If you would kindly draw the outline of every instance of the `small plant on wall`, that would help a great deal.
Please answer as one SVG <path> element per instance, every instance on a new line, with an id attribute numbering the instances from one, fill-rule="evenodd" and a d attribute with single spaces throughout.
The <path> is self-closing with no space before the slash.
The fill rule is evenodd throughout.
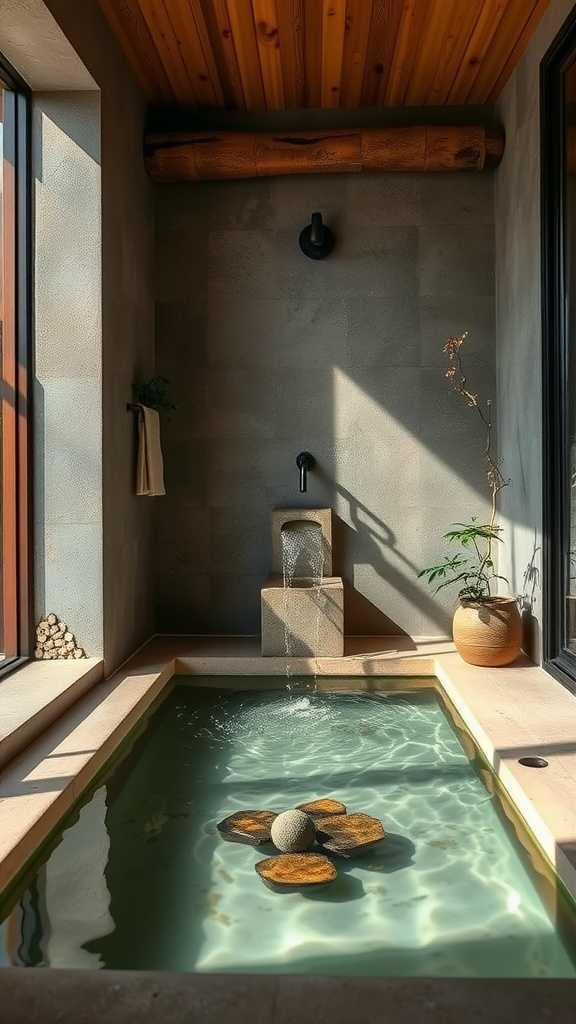
<path id="1" fill-rule="evenodd" d="M 494 594 L 498 581 L 509 583 L 496 569 L 497 549 L 502 542 L 502 528 L 498 522 L 498 497 L 510 481 L 504 477 L 493 448 L 492 401 L 483 402 L 469 384 L 464 371 L 462 352 L 468 334 L 448 339 L 444 347 L 448 365 L 445 375 L 452 389 L 479 418 L 485 433 L 483 454 L 490 497 L 490 514 L 487 522 L 473 516 L 469 521 L 455 523 L 443 536 L 451 551 L 447 552 L 438 563 L 422 570 L 419 575 L 435 588 L 435 593 L 451 585 L 458 588 L 459 605 L 454 616 L 453 632 L 457 649 L 464 659 L 472 664 L 493 666 L 507 664 L 519 657 L 521 641 L 521 623 L 516 600 L 511 597 L 499 597 Z"/>
<path id="2" fill-rule="evenodd" d="M 141 404 L 159 412 L 175 411 L 176 407 L 171 400 L 170 389 L 170 381 L 161 376 L 155 376 L 138 384 L 136 388 L 136 401 Z"/>

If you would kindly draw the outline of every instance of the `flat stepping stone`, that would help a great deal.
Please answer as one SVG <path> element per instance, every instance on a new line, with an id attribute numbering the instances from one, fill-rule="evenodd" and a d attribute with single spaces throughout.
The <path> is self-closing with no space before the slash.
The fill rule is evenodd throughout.
<path id="1" fill-rule="evenodd" d="M 365 814 L 342 815 L 322 819 L 317 824 L 317 838 L 323 849 L 332 853 L 347 857 L 362 853 L 372 848 L 381 842 L 385 837 L 385 831 L 380 820 Z"/>
<path id="2" fill-rule="evenodd" d="M 265 884 L 274 891 L 285 892 L 314 888 L 326 885 L 334 881 L 338 875 L 333 863 L 325 855 L 312 853 L 298 853 L 296 854 L 282 854 L 276 857 L 267 858 L 255 864 L 255 869 Z"/>
<path id="3" fill-rule="evenodd" d="M 242 810 L 227 817 L 217 824 L 217 828 L 224 838 L 230 841 L 249 844 L 255 846 L 271 841 L 271 826 L 277 816 L 276 812 L 256 810 Z"/>
<path id="4" fill-rule="evenodd" d="M 321 798 L 310 802 L 298 805 L 297 809 L 302 811 L 314 818 L 320 818 L 337 816 L 346 814 L 346 806 L 342 803 L 336 800 L 329 798 Z"/>

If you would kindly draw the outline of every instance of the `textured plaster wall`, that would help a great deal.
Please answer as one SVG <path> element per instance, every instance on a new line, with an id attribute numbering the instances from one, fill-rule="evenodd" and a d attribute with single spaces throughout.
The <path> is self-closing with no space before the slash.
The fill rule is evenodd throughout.
<path id="1" fill-rule="evenodd" d="M 126 402 L 132 398 L 134 381 L 154 373 L 154 299 L 153 290 L 154 216 L 153 193 L 143 165 L 142 148 L 145 101 L 95 0 L 72 3 L 68 0 L 49 0 L 46 4 L 100 89 L 101 127 L 102 246 L 101 250 L 102 386 L 103 637 L 106 666 L 111 668 L 152 633 L 154 626 L 152 556 L 153 501 L 134 496 L 135 434 L 134 417 L 126 411 Z M 84 405 L 79 412 L 88 420 L 91 410 Z"/>
<path id="2" fill-rule="evenodd" d="M 437 556 L 440 536 L 451 522 L 484 510 L 485 484 L 480 458 L 482 435 L 470 412 L 446 389 L 442 345 L 447 334 L 470 329 L 470 374 L 485 395 L 494 394 L 494 272 L 492 175 L 448 176 L 315 176 L 157 188 L 157 354 L 159 370 L 171 380 L 177 410 L 163 426 L 168 496 L 157 503 L 156 567 L 158 628 L 165 631 L 258 632 L 260 586 L 271 565 L 270 509 L 282 505 L 332 506 L 336 514 L 335 570 L 346 577 L 347 632 L 394 632 L 442 635 L 449 631 L 453 597 L 434 598 L 417 578 L 417 571 Z M 328 261 L 313 264 L 298 251 L 298 235 L 314 210 L 321 210 L 337 234 L 337 247 Z M 305 447 L 318 459 L 307 495 L 299 496 L 295 457 Z"/>
<path id="3" fill-rule="evenodd" d="M 541 59 L 574 5 L 572 0 L 553 0 L 524 56 L 502 95 L 499 110 L 507 135 L 506 153 L 495 179 L 497 360 L 498 413 L 500 448 L 506 474 L 512 479 L 512 485 L 503 493 L 502 508 L 507 543 L 500 556 L 501 571 L 509 578 L 512 592 L 524 596 L 525 639 L 527 648 L 537 660 L 540 655 L 541 589 L 540 582 L 542 528 L 541 316 L 540 255 L 540 146 L 539 67 Z"/>
<path id="4" fill-rule="evenodd" d="M 34 93 L 32 145 L 33 159 L 35 246 L 35 343 L 34 426 L 35 600 L 37 620 L 47 611 L 55 611 L 66 621 L 90 654 L 101 654 L 103 646 L 102 539 L 102 388 L 101 355 L 101 232 L 100 110 L 98 92 L 57 93 Z"/>
<path id="5" fill-rule="evenodd" d="M 43 0 L 0 0 L 0 41 L 2 54 L 16 67 L 31 89 L 39 92 L 94 90 L 96 85 L 82 62 L 71 46 Z"/>

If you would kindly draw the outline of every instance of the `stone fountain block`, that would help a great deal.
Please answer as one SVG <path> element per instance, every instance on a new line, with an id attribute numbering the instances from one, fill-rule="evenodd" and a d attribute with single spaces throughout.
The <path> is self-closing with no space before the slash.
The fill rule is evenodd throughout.
<path id="1" fill-rule="evenodd" d="M 330 577 L 333 571 L 332 552 L 332 509 L 285 508 L 272 510 L 272 573 L 282 573 L 283 569 L 282 560 L 281 531 L 286 524 L 301 522 L 310 522 L 317 523 L 321 531 L 324 560 L 324 577 Z"/>
<path id="2" fill-rule="evenodd" d="M 282 575 L 273 575 L 265 583 L 261 592 L 262 656 L 286 656 L 286 630 L 288 634 L 290 655 L 294 657 L 342 657 L 344 652 L 344 603 L 343 582 L 341 577 L 327 577 L 319 587 L 311 578 L 301 578 L 294 580 L 290 588 L 284 589 Z"/>

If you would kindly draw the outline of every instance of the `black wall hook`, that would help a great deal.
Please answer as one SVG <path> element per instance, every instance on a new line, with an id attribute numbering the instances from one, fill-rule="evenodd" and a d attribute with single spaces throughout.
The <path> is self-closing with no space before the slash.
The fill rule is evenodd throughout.
<path id="1" fill-rule="evenodd" d="M 328 256 L 331 252 L 334 246 L 334 236 L 332 232 L 323 222 L 321 213 L 317 212 L 312 214 L 311 223 L 302 230 L 299 237 L 299 244 L 302 251 L 307 257 L 315 260 L 319 260 Z"/>

